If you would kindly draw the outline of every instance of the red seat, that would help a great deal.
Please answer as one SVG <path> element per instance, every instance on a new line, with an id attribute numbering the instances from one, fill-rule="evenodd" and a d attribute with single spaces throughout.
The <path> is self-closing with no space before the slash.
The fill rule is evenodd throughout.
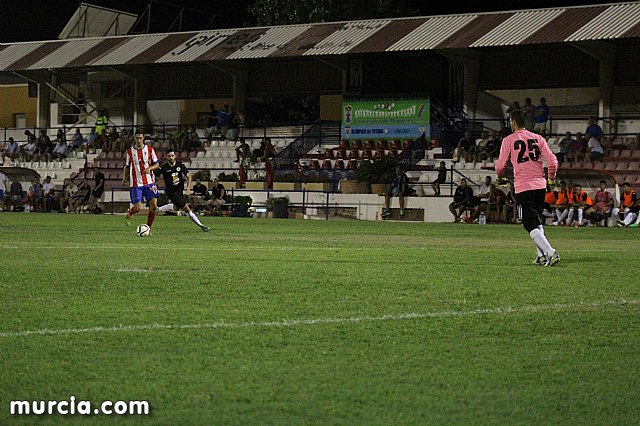
<path id="1" fill-rule="evenodd" d="M 353 170 L 357 169 L 357 160 L 349 160 L 348 164 L 347 165 L 347 169 L 349 170 Z"/>
<path id="2" fill-rule="evenodd" d="M 388 146 L 387 141 L 385 140 L 379 140 L 376 146 L 379 149 L 386 149 Z"/>
<path id="3" fill-rule="evenodd" d="M 325 149 L 324 157 L 328 159 L 330 159 L 334 158 L 334 154 L 332 149 Z"/>
<path id="4" fill-rule="evenodd" d="M 320 168 L 320 164 L 318 160 L 317 159 L 313 159 L 312 161 L 311 159 L 310 168 L 313 169 L 318 169 Z"/>
<path id="5" fill-rule="evenodd" d="M 405 149 L 409 148 L 409 146 L 414 142 L 411 140 L 405 140 L 402 145 L 403 149 Z"/>
<path id="6" fill-rule="evenodd" d="M 348 148 L 349 144 L 347 140 L 341 140 L 339 144 L 339 148 L 342 150 L 346 150 Z"/>
<path id="7" fill-rule="evenodd" d="M 366 150 L 363 152 L 362 159 L 372 159 L 373 157 L 372 151 L 370 150 Z"/>
<path id="8" fill-rule="evenodd" d="M 336 158 L 341 159 L 346 159 L 347 157 L 347 155 L 346 150 L 342 149 L 341 149 L 337 152 L 336 157 Z"/>
<path id="9" fill-rule="evenodd" d="M 334 165 L 334 169 L 344 169 L 345 165 L 344 164 L 344 160 L 340 159 L 339 159 L 337 160 L 336 160 Z"/>
<path id="10" fill-rule="evenodd" d="M 627 171 L 629 167 L 629 163 L 625 161 L 618 161 L 616 164 L 615 169 L 613 170 L 620 171 Z"/>
<path id="11" fill-rule="evenodd" d="M 373 140 L 367 140 L 364 145 L 364 148 L 370 150 L 374 149 L 375 144 Z"/>
<path id="12" fill-rule="evenodd" d="M 356 140 L 352 140 L 350 146 L 353 149 L 359 149 L 361 146 L 360 140 L 354 139 Z"/>
<path id="13" fill-rule="evenodd" d="M 325 159 L 322 165 L 322 169 L 324 169 L 328 170 L 332 169 L 332 163 L 330 159 Z"/>
<path id="14" fill-rule="evenodd" d="M 392 156 L 393 157 L 397 157 L 399 154 L 397 149 L 392 149 L 390 150 L 388 155 Z"/>
<path id="15" fill-rule="evenodd" d="M 396 150 L 401 148 L 401 145 L 399 140 L 392 140 L 390 145 L 390 149 L 394 149 Z"/>
<path id="16" fill-rule="evenodd" d="M 349 159 L 359 159 L 360 157 L 360 155 L 358 149 L 352 149 L 349 154 Z"/>

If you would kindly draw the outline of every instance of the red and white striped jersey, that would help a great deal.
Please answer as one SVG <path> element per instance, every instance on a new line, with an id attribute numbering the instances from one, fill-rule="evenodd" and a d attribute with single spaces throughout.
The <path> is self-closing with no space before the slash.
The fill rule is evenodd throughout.
<path id="1" fill-rule="evenodd" d="M 145 144 L 141 149 L 137 149 L 135 146 L 128 148 L 125 152 L 125 164 L 130 167 L 130 187 L 140 187 L 155 183 L 155 176 L 153 172 L 147 173 L 143 173 L 144 169 L 158 162 L 158 158 L 153 147 Z"/>

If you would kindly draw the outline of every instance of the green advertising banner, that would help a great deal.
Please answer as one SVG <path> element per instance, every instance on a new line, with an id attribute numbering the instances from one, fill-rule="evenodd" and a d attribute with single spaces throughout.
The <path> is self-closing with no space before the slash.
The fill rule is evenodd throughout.
<path id="1" fill-rule="evenodd" d="M 386 98 L 360 97 L 344 97 L 342 105 L 342 137 L 347 139 L 352 138 L 407 138 L 414 139 L 419 137 L 424 133 L 427 138 L 429 136 L 430 112 L 429 97 L 408 97 Z"/>

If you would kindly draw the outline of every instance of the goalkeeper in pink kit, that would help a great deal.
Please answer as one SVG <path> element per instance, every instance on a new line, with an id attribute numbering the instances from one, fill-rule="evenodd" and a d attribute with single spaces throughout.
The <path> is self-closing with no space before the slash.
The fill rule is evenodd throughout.
<path id="1" fill-rule="evenodd" d="M 506 180 L 504 176 L 508 161 L 510 160 L 514 171 L 514 178 L 515 196 L 518 213 L 524 227 L 530 235 L 537 249 L 537 254 L 534 264 L 545 266 L 553 266 L 561 260 L 557 252 L 550 244 L 545 236 L 543 227 L 539 217 L 542 212 L 547 184 L 542 159 L 547 161 L 549 184 L 555 180 L 558 164 L 557 158 L 550 149 L 543 136 L 526 130 L 524 114 L 519 110 L 510 113 L 510 122 L 513 133 L 503 139 L 499 157 L 495 165 L 498 182 Z"/>

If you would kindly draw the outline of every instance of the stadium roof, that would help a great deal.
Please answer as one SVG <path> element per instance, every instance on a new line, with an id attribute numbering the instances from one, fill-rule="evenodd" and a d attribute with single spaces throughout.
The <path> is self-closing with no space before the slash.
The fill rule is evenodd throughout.
<path id="1" fill-rule="evenodd" d="M 365 20 L 344 22 L 201 31 L 195 32 L 122 36 L 5 44 L 0 46 L 0 71 L 12 71 L 109 66 L 128 64 L 181 63 L 244 59 L 336 55 L 381 52 L 490 47 L 634 38 L 640 38 L 640 1 L 623 3 L 491 13 L 464 14 L 411 18 Z"/>

